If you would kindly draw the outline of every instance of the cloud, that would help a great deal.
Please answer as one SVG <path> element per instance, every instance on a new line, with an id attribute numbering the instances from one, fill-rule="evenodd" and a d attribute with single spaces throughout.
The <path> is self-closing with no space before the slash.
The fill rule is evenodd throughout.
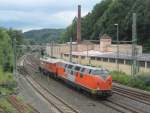
<path id="1" fill-rule="evenodd" d="M 100 0 L 60 0 L 62 1 L 54 0 L 0 0 L 0 26 L 18 28 L 16 29 L 21 29 L 25 30 L 35 28 L 63 28 L 67 26 L 71 23 L 73 19 L 77 14 L 77 5 L 80 4 L 82 5 L 82 16 L 86 15 L 93 7 L 96 3 L 100 2 Z"/>

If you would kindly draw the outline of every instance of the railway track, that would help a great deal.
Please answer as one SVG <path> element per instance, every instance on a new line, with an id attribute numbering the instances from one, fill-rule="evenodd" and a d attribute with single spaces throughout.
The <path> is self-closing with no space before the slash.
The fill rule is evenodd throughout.
<path id="1" fill-rule="evenodd" d="M 28 105 L 26 105 L 22 103 L 15 98 L 17 97 L 13 95 L 8 98 L 8 99 L 10 102 L 16 109 L 19 113 L 41 113 L 39 112 L 32 107 L 30 104 L 30 107 L 28 103 Z M 29 107 L 32 108 L 32 111 L 29 111 Z"/>
<path id="2" fill-rule="evenodd" d="M 122 96 L 126 97 L 139 102 L 147 105 L 150 105 L 149 102 L 149 95 L 144 95 L 144 92 L 143 94 L 141 93 L 142 94 L 132 91 L 131 89 L 131 91 L 127 89 L 125 89 L 125 90 L 121 88 L 116 86 L 117 87 L 113 87 L 113 89 L 114 93 L 115 93 Z M 105 101 L 101 103 L 119 112 L 124 113 L 128 113 L 126 112 L 131 113 L 150 113 L 150 112 L 143 111 L 140 109 L 136 107 L 135 108 L 125 104 L 118 102 L 116 102 L 110 99 L 108 99 Z M 31 65 L 32 69 L 30 70 L 31 72 L 30 74 L 33 74 L 32 71 L 35 71 L 36 69 L 36 63 L 35 63 Z M 27 59 L 30 61 L 34 60 L 33 59 L 33 57 L 28 57 Z M 45 87 L 43 86 L 42 86 L 43 88 Z M 49 91 L 48 89 L 47 91 Z"/>
<path id="3" fill-rule="evenodd" d="M 116 109 L 117 110 L 118 109 L 118 111 L 120 111 L 121 113 L 127 113 L 127 112 L 130 112 L 130 113 L 150 113 L 150 112 L 146 112 L 146 111 L 144 111 L 136 107 L 133 107 L 123 103 L 120 102 L 116 102 L 110 99 L 107 99 L 107 102 L 108 102 L 114 105 L 113 105 L 112 108 Z M 115 106 L 115 105 L 117 105 Z M 118 106 L 116 107 L 116 106 Z M 107 104 L 108 105 L 108 104 Z"/>
<path id="4" fill-rule="evenodd" d="M 63 100 L 55 95 L 54 93 L 50 91 L 46 88 L 41 85 L 40 83 L 35 80 L 32 80 L 34 79 L 30 77 L 32 76 L 26 76 L 25 78 L 32 87 L 46 100 L 52 105 L 61 113 L 79 113 L 79 111 L 75 109 L 75 108 L 71 106 Z M 26 72 L 23 66 L 21 70 L 21 68 L 18 70 L 22 72 L 21 73 L 26 75 L 30 75 L 32 73 L 28 73 L 27 70 Z"/>
<path id="5" fill-rule="evenodd" d="M 43 97 L 54 106 L 55 106 L 60 113 L 79 113 L 79 111 L 74 108 L 65 102 L 63 102 L 65 101 L 55 95 L 44 87 L 38 82 L 34 80 L 33 79 L 28 77 L 27 80 L 28 78 L 28 82 L 30 82 L 30 83 Z"/>
<path id="6" fill-rule="evenodd" d="M 135 100 L 141 103 L 148 105 L 150 105 L 150 95 L 148 94 L 147 94 L 140 92 L 135 91 L 125 88 L 124 88 L 117 86 L 113 86 L 113 92 L 119 95 L 124 96 L 133 100 Z"/>

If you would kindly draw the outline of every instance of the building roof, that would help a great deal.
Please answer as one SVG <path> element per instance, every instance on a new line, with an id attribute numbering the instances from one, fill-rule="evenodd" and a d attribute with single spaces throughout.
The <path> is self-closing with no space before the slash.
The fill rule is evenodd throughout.
<path id="1" fill-rule="evenodd" d="M 72 52 L 72 55 L 82 56 L 86 56 L 100 58 L 112 58 L 116 59 L 117 57 L 117 53 L 109 52 L 102 52 L 91 50 L 90 51 L 76 52 Z M 150 54 L 138 54 L 140 55 L 136 56 L 137 60 L 142 61 L 150 61 Z M 133 58 L 131 54 L 121 54 L 120 52 L 119 57 L 119 59 L 123 59 L 132 60 Z M 68 54 L 70 53 L 65 53 Z"/>
<path id="2" fill-rule="evenodd" d="M 112 39 L 109 35 L 105 34 L 101 36 L 100 39 Z"/>
<path id="3" fill-rule="evenodd" d="M 56 63 L 61 61 L 61 59 L 55 59 L 48 57 L 43 57 L 45 58 L 40 58 L 41 61 L 52 63 Z"/>

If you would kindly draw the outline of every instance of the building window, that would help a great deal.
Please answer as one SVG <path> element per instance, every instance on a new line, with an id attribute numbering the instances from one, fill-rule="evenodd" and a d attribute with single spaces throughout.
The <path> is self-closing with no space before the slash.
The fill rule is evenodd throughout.
<path id="1" fill-rule="evenodd" d="M 81 59 L 85 59 L 85 56 L 81 56 Z"/>
<path id="2" fill-rule="evenodd" d="M 64 54 L 65 58 L 66 57 L 70 56 L 68 54 Z"/>
<path id="3" fill-rule="evenodd" d="M 104 63 L 105 62 L 108 62 L 108 58 L 103 58 Z"/>
<path id="4" fill-rule="evenodd" d="M 140 67 L 145 67 L 145 61 L 140 61 L 139 64 Z"/>
<path id="5" fill-rule="evenodd" d="M 97 58 L 98 62 L 99 61 L 103 60 L 101 58 Z"/>
<path id="6" fill-rule="evenodd" d="M 95 57 L 91 57 L 91 60 L 95 60 L 96 58 Z"/>
<path id="7" fill-rule="evenodd" d="M 118 63 L 120 64 L 124 64 L 124 59 L 118 59 Z"/>
<path id="8" fill-rule="evenodd" d="M 147 68 L 150 68 L 150 62 L 147 62 Z"/>
<path id="9" fill-rule="evenodd" d="M 78 58 L 78 56 L 76 55 L 71 56 L 74 58 Z"/>
<path id="10" fill-rule="evenodd" d="M 130 60 L 126 60 L 126 65 L 131 65 L 132 61 Z"/>
<path id="11" fill-rule="evenodd" d="M 110 57 L 109 62 L 115 63 L 117 61 L 115 59 L 111 58 Z"/>

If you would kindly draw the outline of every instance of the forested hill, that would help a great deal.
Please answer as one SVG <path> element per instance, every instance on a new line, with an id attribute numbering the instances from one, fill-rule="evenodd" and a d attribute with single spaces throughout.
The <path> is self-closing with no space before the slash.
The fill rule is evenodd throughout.
<path id="1" fill-rule="evenodd" d="M 94 6 L 93 10 L 84 17 L 82 19 L 82 38 L 85 39 L 90 39 L 95 40 L 99 39 L 99 35 L 106 34 L 104 33 L 108 34 L 113 37 L 113 40 L 117 39 L 116 38 L 116 27 L 113 25 L 116 23 L 120 24 L 119 25 L 119 32 L 120 40 L 131 40 L 132 34 L 132 14 L 133 12 L 137 13 L 137 29 L 138 43 L 144 45 L 145 49 L 149 50 L 150 44 L 150 29 L 149 31 L 150 25 L 150 0 L 102 0 L 102 1 Z M 71 25 L 67 27 L 67 29 L 65 33 L 63 34 L 62 39 L 62 40 L 67 41 L 69 40 L 69 37 L 73 37 L 75 40 L 76 34 L 76 19 L 74 19 Z"/>
<path id="2" fill-rule="evenodd" d="M 46 43 L 52 41 L 58 41 L 61 35 L 64 31 L 64 29 L 43 29 L 39 30 L 32 30 L 24 33 L 25 38 L 26 38 L 33 41 L 33 42 L 38 43 Z"/>

